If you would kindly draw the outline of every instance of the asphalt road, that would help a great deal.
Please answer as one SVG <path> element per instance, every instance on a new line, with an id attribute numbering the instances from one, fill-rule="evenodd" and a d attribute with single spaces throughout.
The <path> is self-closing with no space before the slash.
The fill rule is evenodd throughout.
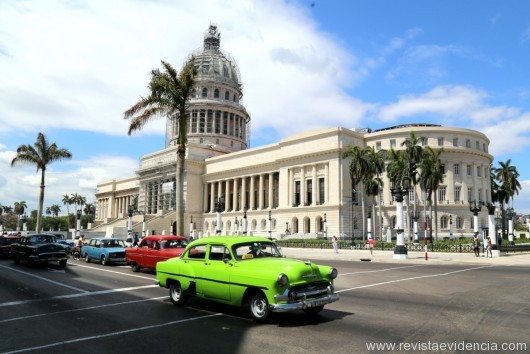
<path id="1" fill-rule="evenodd" d="M 154 285 L 155 273 L 146 271 L 134 273 L 126 266 L 107 266 L 70 260 L 65 270 L 56 266 L 31 267 L 15 264 L 11 260 L 1 259 L 0 267 L 0 353 L 217 353 L 369 353 L 369 345 L 386 345 L 375 352 L 392 352 L 388 346 L 394 345 L 419 352 L 471 352 L 462 347 L 472 345 L 484 352 L 507 345 L 502 352 L 529 352 L 530 345 L 530 267 L 520 266 L 460 264 L 413 264 L 340 261 L 317 261 L 338 267 L 340 275 L 334 284 L 342 299 L 329 305 L 316 317 L 308 317 L 301 312 L 273 314 L 268 324 L 255 324 L 243 310 L 193 298 L 185 308 L 174 307 L 169 300 L 167 290 Z"/>

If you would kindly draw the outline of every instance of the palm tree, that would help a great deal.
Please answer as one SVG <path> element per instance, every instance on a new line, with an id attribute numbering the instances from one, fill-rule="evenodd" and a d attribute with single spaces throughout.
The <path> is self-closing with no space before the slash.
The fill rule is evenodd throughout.
<path id="1" fill-rule="evenodd" d="M 382 218 L 383 216 L 381 210 L 382 210 L 381 191 L 384 187 L 384 183 L 381 175 L 385 169 L 385 164 L 387 153 L 386 149 L 377 151 L 372 147 L 369 146 L 364 149 L 364 154 L 365 158 L 368 162 L 369 168 L 369 172 L 364 180 L 365 188 L 367 195 L 374 197 L 373 206 L 375 203 L 375 196 L 377 195 L 379 200 L 378 203 L 379 214 L 381 235 L 382 240 L 382 227 L 383 223 Z M 375 229 L 375 207 L 374 209 L 374 231 Z"/>
<path id="2" fill-rule="evenodd" d="M 67 222 L 68 232 L 70 229 L 70 218 L 69 207 L 72 203 L 72 197 L 68 194 L 64 194 L 62 200 L 63 204 L 66 205 L 67 209 Z"/>
<path id="3" fill-rule="evenodd" d="M 21 217 L 24 213 L 27 207 L 27 205 L 26 201 L 21 201 L 19 202 L 15 202 L 14 205 L 14 212 L 17 216 L 17 230 L 20 230 L 20 219 Z"/>
<path id="4" fill-rule="evenodd" d="M 511 197 L 512 201 L 513 206 L 513 196 L 520 190 L 521 186 L 517 178 L 520 176 L 515 166 L 511 166 L 511 158 L 505 162 L 499 161 L 499 167 L 494 169 L 494 177 L 500 183 L 496 185 L 497 201 L 501 202 L 502 220 L 502 234 L 503 238 L 506 238 L 505 231 L 505 204 L 508 203 Z M 493 195 L 493 184 L 492 186 L 492 197 Z"/>
<path id="5" fill-rule="evenodd" d="M 411 131 L 409 137 L 404 140 L 401 144 L 401 146 L 405 146 L 406 155 L 408 163 L 409 174 L 410 182 L 411 187 L 414 194 L 414 204 L 413 213 L 416 214 L 416 202 L 417 198 L 416 193 L 416 188 L 418 181 L 419 176 L 417 170 L 417 166 L 420 162 L 422 158 L 424 153 L 423 144 L 425 141 L 425 137 L 417 137 L 414 131 Z M 407 210 L 409 207 L 409 195 L 407 192 L 406 204 L 407 202 Z M 411 234 L 412 229 L 409 226 L 409 237 Z M 410 222 L 406 224 L 410 226 Z M 412 240 L 412 236 L 408 239 Z"/>
<path id="6" fill-rule="evenodd" d="M 147 97 L 141 99 L 129 109 L 124 112 L 124 119 L 131 119 L 128 132 L 129 136 L 133 132 L 140 129 L 147 123 L 153 119 L 158 117 L 165 116 L 170 119 L 178 119 L 176 178 L 176 194 L 177 234 L 184 235 L 184 183 L 185 161 L 187 137 L 187 113 L 188 103 L 195 81 L 197 73 L 193 56 L 185 65 L 179 75 L 175 69 L 167 62 L 161 61 L 164 71 L 157 69 L 151 70 L 151 79 L 148 85 L 149 93 Z"/>
<path id="7" fill-rule="evenodd" d="M 70 152 L 66 149 L 58 148 L 56 143 L 49 144 L 44 134 L 39 132 L 34 146 L 28 145 L 20 145 L 17 149 L 17 154 L 11 163 L 11 167 L 18 163 L 34 165 L 37 167 L 37 172 L 41 169 L 41 175 L 39 199 L 37 220 L 36 225 L 36 232 L 40 232 L 41 228 L 41 219 L 43 208 L 45 184 L 45 174 L 49 164 L 55 161 L 66 159 L 70 159 L 72 156 Z"/>
<path id="8" fill-rule="evenodd" d="M 444 149 L 434 149 L 428 146 L 424 151 L 424 155 L 420 163 L 420 170 L 421 170 L 419 178 L 420 187 L 427 193 L 427 199 L 429 203 L 431 218 L 431 231 L 432 229 L 432 195 L 435 194 L 441 183 L 443 183 L 443 171 L 440 156 Z M 437 217 L 437 199 L 435 195 L 434 201 L 435 207 L 435 237 L 437 241 L 438 224 Z"/>
<path id="9" fill-rule="evenodd" d="M 85 216 L 86 215 L 90 216 L 89 217 L 90 222 L 92 222 L 92 216 L 95 215 L 95 206 L 91 203 L 86 203 L 84 209 Z"/>
<path id="10" fill-rule="evenodd" d="M 53 216 L 58 217 L 59 214 L 61 210 L 61 208 L 58 204 L 54 204 L 50 206 L 50 210 Z"/>
<path id="11" fill-rule="evenodd" d="M 360 191 L 360 195 L 362 219 L 362 235 L 364 241 L 364 232 L 365 228 L 364 221 L 364 203 L 362 183 L 364 179 L 370 172 L 370 166 L 369 162 L 366 158 L 365 150 L 358 146 L 351 144 L 349 144 L 346 151 L 342 155 L 343 158 L 351 158 L 349 169 L 352 186 L 352 206 L 355 200 L 354 196 L 357 191 Z M 352 243 L 354 240 L 354 222 L 352 219 Z M 361 183 L 361 189 L 356 187 Z"/>

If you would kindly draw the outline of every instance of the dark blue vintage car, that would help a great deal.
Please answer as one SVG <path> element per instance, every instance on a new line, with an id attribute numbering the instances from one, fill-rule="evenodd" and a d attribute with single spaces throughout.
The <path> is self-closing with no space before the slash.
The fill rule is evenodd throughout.
<path id="1" fill-rule="evenodd" d="M 68 257 L 65 246 L 58 243 L 56 236 L 47 234 L 33 234 L 35 235 L 21 236 L 17 243 L 12 244 L 10 254 L 15 263 L 18 264 L 22 261 L 26 262 L 29 264 L 39 263 L 58 262 L 60 266 L 64 267 L 66 265 Z"/>

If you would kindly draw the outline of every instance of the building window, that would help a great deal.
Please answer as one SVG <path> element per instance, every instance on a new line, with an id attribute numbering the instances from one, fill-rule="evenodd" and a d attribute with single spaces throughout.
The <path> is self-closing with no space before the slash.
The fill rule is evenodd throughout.
<path id="1" fill-rule="evenodd" d="M 466 167 L 467 171 L 467 175 L 470 176 L 472 175 L 472 167 L 471 165 L 467 165 Z"/>
<path id="2" fill-rule="evenodd" d="M 458 146 L 458 138 L 453 138 L 453 146 L 456 147 Z"/>
<path id="3" fill-rule="evenodd" d="M 441 203 L 442 202 L 446 200 L 446 187 L 444 186 L 440 186 L 438 190 L 438 199 Z"/>
<path id="4" fill-rule="evenodd" d="M 466 139 L 466 148 L 471 148 L 471 143 L 470 139 Z"/>
<path id="5" fill-rule="evenodd" d="M 422 137 L 421 145 L 423 146 L 427 146 L 428 144 L 428 138 L 426 137 Z"/>
<path id="6" fill-rule="evenodd" d="M 477 166 L 477 176 L 480 177 L 481 177 L 481 167 Z"/>
<path id="7" fill-rule="evenodd" d="M 487 152 L 486 144 L 484 142 L 483 144 L 483 151 L 486 152 Z"/>
<path id="8" fill-rule="evenodd" d="M 443 229 L 447 229 L 448 227 L 448 217 L 444 215 L 445 216 L 442 216 L 440 220 L 441 222 L 441 228 Z"/>
<path id="9" fill-rule="evenodd" d="M 461 192 L 461 188 L 460 186 L 456 186 L 454 190 L 454 199 L 455 203 L 459 202 L 460 200 Z"/>
<path id="10" fill-rule="evenodd" d="M 196 133 L 197 131 L 197 113 L 199 113 L 195 110 L 193 110 L 192 113 L 191 126 L 191 130 L 190 128 L 191 133 Z"/>
<path id="11" fill-rule="evenodd" d="M 214 91 L 214 98 L 219 98 L 219 89 L 216 88 Z"/>
<path id="12" fill-rule="evenodd" d="M 462 217 L 458 216 L 456 218 L 456 228 L 458 229 L 462 229 L 463 227 L 463 221 Z"/>
<path id="13" fill-rule="evenodd" d="M 222 118 L 221 111 L 217 110 L 215 116 L 216 116 L 215 121 L 215 132 L 216 134 L 220 134 L 221 132 L 221 124 Z"/>
<path id="14" fill-rule="evenodd" d="M 396 148 L 396 141 L 395 139 L 391 139 L 390 142 L 390 148 Z"/>
<path id="15" fill-rule="evenodd" d="M 213 133 L 213 112 L 212 110 L 208 110 L 207 113 L 207 122 L 206 133 Z"/>
<path id="16" fill-rule="evenodd" d="M 479 146 L 479 141 L 476 141 L 476 149 L 479 150 L 480 149 Z"/>
<path id="17" fill-rule="evenodd" d="M 196 89 L 193 89 L 191 93 L 191 97 L 194 98 L 196 97 Z"/>
<path id="18" fill-rule="evenodd" d="M 224 135 L 228 135 L 228 112 L 224 111 L 226 112 L 223 112 L 223 133 Z"/>
<path id="19" fill-rule="evenodd" d="M 380 151 L 381 149 L 381 142 L 376 142 L 376 151 Z"/>
<path id="20" fill-rule="evenodd" d="M 294 201 L 294 205 L 292 206 L 299 206 L 300 204 L 300 181 L 295 181 L 295 190 Z"/>
<path id="21" fill-rule="evenodd" d="M 227 90 L 225 93 L 225 100 L 229 100 L 229 93 Z"/>
<path id="22" fill-rule="evenodd" d="M 443 137 L 439 137 L 438 140 L 438 146 L 443 146 L 444 144 L 444 139 Z"/>
<path id="23" fill-rule="evenodd" d="M 202 97 L 205 98 L 208 96 L 208 90 L 207 88 L 203 88 L 202 91 Z"/>
<path id="24" fill-rule="evenodd" d="M 199 125 L 199 133 L 204 133 L 205 131 L 206 115 L 206 111 L 204 110 L 200 110 Z"/>
<path id="25" fill-rule="evenodd" d="M 479 189 L 478 191 L 478 195 L 479 201 L 484 201 L 482 193 L 482 189 Z"/>
<path id="26" fill-rule="evenodd" d="M 312 203 L 312 180 L 310 179 L 309 178 L 306 182 L 306 193 L 307 199 L 306 197 L 305 205 L 311 205 Z"/>
<path id="27" fill-rule="evenodd" d="M 441 164 L 440 169 L 442 174 L 445 174 L 446 172 L 446 168 L 445 164 Z"/>
<path id="28" fill-rule="evenodd" d="M 460 165 L 458 164 L 454 164 L 454 175 L 459 175 L 459 169 Z"/>
<path id="29" fill-rule="evenodd" d="M 468 188 L 467 191 L 467 196 L 468 202 L 471 202 L 473 199 L 472 188 Z"/>
<path id="30" fill-rule="evenodd" d="M 321 205 L 325 203 L 325 185 L 324 183 L 325 179 L 323 178 L 319 178 L 318 183 L 319 181 L 319 204 L 321 204 Z"/>

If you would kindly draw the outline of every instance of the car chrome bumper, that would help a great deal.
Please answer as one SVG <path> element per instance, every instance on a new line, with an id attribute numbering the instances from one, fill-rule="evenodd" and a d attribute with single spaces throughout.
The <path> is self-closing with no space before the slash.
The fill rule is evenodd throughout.
<path id="1" fill-rule="evenodd" d="M 322 297 L 316 298 L 315 299 L 301 300 L 297 302 L 277 304 L 270 304 L 269 306 L 272 312 L 284 312 L 322 306 L 339 300 L 339 294 L 329 294 Z"/>

